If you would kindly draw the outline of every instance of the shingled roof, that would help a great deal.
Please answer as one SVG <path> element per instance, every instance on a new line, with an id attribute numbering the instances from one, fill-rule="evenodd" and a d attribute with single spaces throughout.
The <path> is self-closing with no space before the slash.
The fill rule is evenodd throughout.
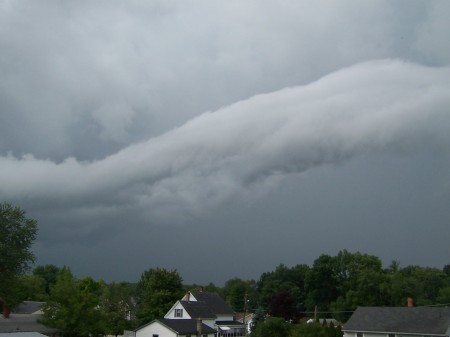
<path id="1" fill-rule="evenodd" d="M 343 330 L 350 332 L 373 332 L 396 333 L 409 333 L 440 336 L 445 336 L 450 327 L 450 307 L 358 307 L 349 320 L 344 326 Z"/>
<path id="2" fill-rule="evenodd" d="M 3 316 L 0 316 L 0 333 L 25 332 L 37 332 L 45 334 L 53 334 L 58 330 L 51 328 L 49 328 L 38 322 L 42 319 L 42 315 L 36 314 L 11 314 L 8 319 L 3 318 Z"/>
<path id="3" fill-rule="evenodd" d="M 46 302 L 34 301 L 23 301 L 23 302 L 13 309 L 12 312 L 16 314 L 30 314 L 39 313 L 42 307 L 45 303 Z"/>
<path id="4" fill-rule="evenodd" d="M 197 320 L 191 319 L 159 319 L 155 321 L 157 321 L 171 329 L 176 332 L 180 335 L 186 335 L 190 334 L 195 335 L 197 332 Z M 213 334 L 217 331 L 203 323 L 202 324 L 202 334 Z"/>
<path id="5" fill-rule="evenodd" d="M 209 292 L 200 291 L 196 292 L 191 292 L 194 297 L 199 301 L 204 302 L 210 309 L 214 314 L 219 315 L 233 315 L 234 312 L 224 299 L 222 299 L 218 294 Z"/>
<path id="6" fill-rule="evenodd" d="M 215 319 L 216 315 L 213 313 L 211 309 L 205 302 L 201 301 L 180 301 L 181 304 L 192 319 Z"/>

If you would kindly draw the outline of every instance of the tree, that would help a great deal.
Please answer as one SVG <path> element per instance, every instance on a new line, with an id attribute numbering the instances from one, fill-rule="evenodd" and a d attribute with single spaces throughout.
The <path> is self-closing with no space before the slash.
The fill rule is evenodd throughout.
<path id="1" fill-rule="evenodd" d="M 307 265 L 297 265 L 291 268 L 289 268 L 282 264 L 281 264 L 272 272 L 262 274 L 257 284 L 257 289 L 259 297 L 259 306 L 265 310 L 269 309 L 270 304 L 273 300 L 273 296 L 275 293 L 287 291 L 294 300 L 294 306 L 297 311 L 304 311 L 304 305 L 306 296 L 305 287 L 305 281 L 310 269 Z"/>
<path id="2" fill-rule="evenodd" d="M 286 322 L 283 318 L 277 317 L 271 317 L 266 320 L 257 324 L 255 331 L 252 334 L 252 336 L 257 337 L 285 337 L 289 336 L 292 326 L 291 324 Z"/>
<path id="3" fill-rule="evenodd" d="M 49 295 L 45 291 L 45 287 L 44 280 L 38 276 L 32 275 L 24 275 L 18 279 L 18 286 L 20 289 L 20 297 L 26 300 L 37 301 L 46 301 Z"/>
<path id="4" fill-rule="evenodd" d="M 163 317 L 166 312 L 170 309 L 174 302 L 180 298 L 183 294 L 182 279 L 176 270 L 168 270 L 161 268 L 157 268 L 144 271 L 137 286 L 138 304 L 137 317 L 140 324 L 144 324 L 154 319 Z"/>
<path id="5" fill-rule="evenodd" d="M 306 301 L 306 307 L 311 310 L 318 306 L 319 310 L 328 309 L 330 303 L 336 299 L 340 295 L 339 290 L 339 284 L 337 278 L 335 258 L 325 254 L 322 254 L 319 258 L 314 261 L 313 266 L 309 272 L 305 281 L 305 286 L 308 293 Z"/>
<path id="6" fill-rule="evenodd" d="M 106 334 L 106 329 L 105 318 L 100 306 L 100 301 L 104 286 L 103 281 L 97 282 L 88 276 L 76 281 L 69 268 L 64 267 L 61 271 L 58 276 L 55 284 L 52 288 L 49 300 L 43 307 L 44 316 L 43 323 L 47 326 L 53 327 L 63 332 L 64 336 L 71 337 L 92 337 Z"/>
<path id="7" fill-rule="evenodd" d="M 342 337 L 343 335 L 340 327 L 336 327 L 331 323 L 329 327 L 324 320 L 324 325 L 317 322 L 306 324 L 298 324 L 293 326 L 292 331 L 290 336 L 293 337 Z"/>
<path id="8" fill-rule="evenodd" d="M 127 283 L 123 282 L 121 283 L 112 283 L 107 285 L 103 294 L 101 307 L 105 314 L 107 333 L 114 336 L 123 335 L 124 329 L 131 329 L 134 309 L 133 290 L 133 286 Z"/>
<path id="9" fill-rule="evenodd" d="M 234 311 L 239 312 L 243 312 L 254 306 L 254 304 L 256 301 L 256 284 L 254 280 L 246 281 L 242 280 L 238 278 L 234 278 L 227 281 L 221 292 L 222 297 L 230 304 Z"/>
<path id="10" fill-rule="evenodd" d="M 50 295 L 50 291 L 51 287 L 55 284 L 59 273 L 60 273 L 61 269 L 61 268 L 51 264 L 47 264 L 42 266 L 38 266 L 33 270 L 32 274 L 35 276 L 39 277 L 43 280 L 45 288 L 46 295 Z"/>
<path id="11" fill-rule="evenodd" d="M 0 303 L 4 316 L 8 316 L 10 307 L 21 301 L 20 295 L 18 278 L 28 270 L 35 259 L 34 255 L 31 250 L 31 246 L 36 237 L 37 229 L 37 221 L 25 217 L 25 211 L 18 207 L 13 206 L 7 203 L 2 203 L 0 206 Z"/>
<path id="12" fill-rule="evenodd" d="M 283 290 L 276 292 L 272 295 L 272 299 L 269 305 L 269 315 L 276 317 L 281 317 L 288 321 L 295 322 L 298 320 L 299 316 L 297 308 L 295 306 L 295 300 L 288 291 Z"/>

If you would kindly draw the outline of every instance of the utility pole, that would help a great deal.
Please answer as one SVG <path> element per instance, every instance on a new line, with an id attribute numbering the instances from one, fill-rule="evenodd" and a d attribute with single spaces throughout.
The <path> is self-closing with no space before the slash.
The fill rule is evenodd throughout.
<path id="1" fill-rule="evenodd" d="M 247 335 L 246 317 L 247 305 L 247 292 L 245 292 L 244 299 L 244 311 L 243 316 L 244 332 L 245 334 L 243 335 Z"/>

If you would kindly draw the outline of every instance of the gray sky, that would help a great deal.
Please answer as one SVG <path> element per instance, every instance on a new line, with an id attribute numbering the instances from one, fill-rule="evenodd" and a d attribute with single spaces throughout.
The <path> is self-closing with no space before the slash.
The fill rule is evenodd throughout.
<path id="1" fill-rule="evenodd" d="M 69 265 L 78 276 L 89 275 L 109 281 L 137 281 L 143 271 L 154 266 L 178 270 L 186 283 L 222 283 L 234 277 L 255 278 L 279 265 L 311 264 L 321 253 L 335 254 L 342 249 L 378 255 L 386 265 L 397 259 L 403 266 L 414 264 L 441 268 L 450 262 L 450 45 L 450 1 L 120 1 L 0 1 L 0 200 L 23 206 L 29 216 L 39 220 L 39 236 L 34 248 L 39 264 Z"/>

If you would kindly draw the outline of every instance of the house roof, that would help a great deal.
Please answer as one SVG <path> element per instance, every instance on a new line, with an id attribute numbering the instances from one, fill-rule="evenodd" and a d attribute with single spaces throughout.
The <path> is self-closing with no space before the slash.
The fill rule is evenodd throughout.
<path id="1" fill-rule="evenodd" d="M 215 319 L 216 315 L 211 311 L 211 309 L 206 303 L 198 301 L 180 301 L 180 303 L 185 309 L 191 318 L 196 319 L 200 318 L 203 319 Z"/>
<path id="2" fill-rule="evenodd" d="M 218 315 L 233 315 L 234 312 L 225 300 L 222 299 L 218 294 L 209 292 L 199 291 L 197 292 L 191 292 L 194 297 L 199 301 L 205 302 L 214 314 Z"/>
<path id="3" fill-rule="evenodd" d="M 12 310 L 13 313 L 20 314 L 32 314 L 40 311 L 42 306 L 46 303 L 45 302 L 33 301 L 24 301 Z"/>
<path id="4" fill-rule="evenodd" d="M 36 332 L 17 332 L 13 333 L 0 333 L 0 337 L 47 337 L 46 335 Z"/>
<path id="5" fill-rule="evenodd" d="M 399 333 L 414 333 L 436 335 L 445 335 L 450 326 L 450 307 L 358 307 L 349 320 L 344 326 L 343 331 Z"/>
<path id="6" fill-rule="evenodd" d="M 151 322 L 137 329 L 138 330 L 155 322 L 159 322 L 160 324 L 164 325 L 175 332 L 181 335 L 185 335 L 190 334 L 194 335 L 197 334 L 197 325 L 198 321 L 195 319 L 159 319 Z M 213 334 L 217 331 L 203 323 L 202 324 L 202 334 Z"/>
<path id="7" fill-rule="evenodd" d="M 232 320 L 230 321 L 217 321 L 214 323 L 218 326 L 236 326 L 241 327 L 246 326 L 241 322 L 236 320 Z"/>
<path id="8" fill-rule="evenodd" d="M 10 314 L 9 318 L 5 319 L 2 315 L 0 318 L 0 333 L 23 332 L 37 332 L 46 334 L 55 332 L 58 330 L 51 328 L 49 328 L 38 322 L 43 316 L 39 314 Z"/>

